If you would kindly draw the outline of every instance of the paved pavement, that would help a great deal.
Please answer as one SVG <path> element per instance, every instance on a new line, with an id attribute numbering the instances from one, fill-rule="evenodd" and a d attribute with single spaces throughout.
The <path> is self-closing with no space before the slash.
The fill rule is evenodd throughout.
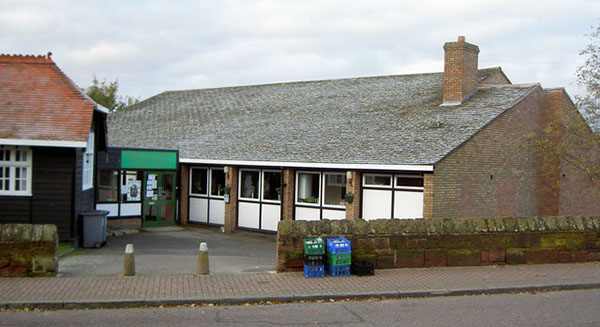
<path id="1" fill-rule="evenodd" d="M 359 277 L 355 276 L 343 277 L 304 278 L 302 272 L 281 273 L 229 274 L 217 274 L 205 276 L 183 275 L 157 275 L 124 277 L 118 276 L 38 278 L 0 278 L 0 308 L 19 308 L 30 307 L 63 309 L 82 308 L 151 306 L 163 305 L 220 304 L 271 301 L 297 301 L 304 300 L 377 297 L 419 297 L 546 290 L 600 288 L 600 263 L 579 263 L 574 264 L 521 265 L 509 266 L 455 267 L 384 270 L 376 270 L 375 276 Z"/>
<path id="2" fill-rule="evenodd" d="M 173 226 L 169 227 L 144 228 L 138 233 L 109 237 L 105 246 L 98 249 L 80 249 L 61 258 L 59 262 L 59 277 L 115 276 L 123 273 L 123 255 L 126 245 L 130 243 L 134 245 L 135 255 L 136 273 L 141 276 L 168 275 L 185 275 L 194 274 L 197 269 L 198 248 L 201 242 L 207 242 L 209 250 L 209 265 L 212 273 L 246 273 L 267 272 L 275 270 L 275 252 L 276 236 L 271 234 L 262 234 L 239 231 L 233 234 L 222 233 L 218 228 L 210 228 L 199 226 Z"/>

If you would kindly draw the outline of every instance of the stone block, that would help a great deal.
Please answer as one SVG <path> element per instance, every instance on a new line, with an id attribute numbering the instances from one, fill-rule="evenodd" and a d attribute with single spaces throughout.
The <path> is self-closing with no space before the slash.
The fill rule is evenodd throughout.
<path id="1" fill-rule="evenodd" d="M 42 239 L 42 241 L 47 241 L 58 242 L 58 238 L 57 225 L 48 224 L 44 225 Z"/>
<path id="2" fill-rule="evenodd" d="M 575 251 L 575 258 L 576 262 L 587 262 L 589 258 L 589 251 L 585 250 Z"/>
<path id="3" fill-rule="evenodd" d="M 11 261 L 9 257 L 0 257 L 0 268 L 3 268 L 9 266 Z"/>
<path id="4" fill-rule="evenodd" d="M 299 269 L 303 268 L 303 263 L 304 265 L 303 259 L 289 259 L 288 261 L 287 259 L 283 265 L 284 270 L 285 269 Z"/>
<path id="5" fill-rule="evenodd" d="M 558 227 L 557 222 L 555 217 L 547 216 L 543 217 L 542 218 L 542 219 L 546 228 L 546 231 L 554 231 L 558 230 Z"/>
<path id="6" fill-rule="evenodd" d="M 455 233 L 454 222 L 453 224 L 453 219 L 447 218 L 441 220 L 441 233 L 444 234 L 453 234 Z"/>
<path id="7" fill-rule="evenodd" d="M 580 249 L 584 248 L 585 238 L 585 234 L 581 233 L 553 233 L 547 234 L 541 237 L 540 247 L 545 248 L 550 248 L 573 249 Z M 534 245 L 530 247 L 535 247 Z"/>
<path id="8" fill-rule="evenodd" d="M 31 240 L 34 242 L 38 242 L 42 241 L 44 225 L 33 225 L 32 232 L 32 236 Z"/>
<path id="9" fill-rule="evenodd" d="M 533 217 L 529 219 L 531 231 L 532 230 L 542 232 L 546 231 L 546 226 L 544 223 L 543 219 L 542 219 L 539 217 Z"/>
<path id="10" fill-rule="evenodd" d="M 57 272 L 58 270 L 58 261 L 53 257 L 37 257 L 32 260 L 32 270 L 34 273 L 45 272 Z"/>
<path id="11" fill-rule="evenodd" d="M 556 217 L 557 228 L 562 231 L 576 230 L 576 228 L 572 225 L 570 220 L 568 217 L 560 216 L 558 217 Z"/>
<path id="12" fill-rule="evenodd" d="M 407 219 L 402 221 L 406 222 L 405 223 L 405 229 L 406 235 L 415 235 L 419 234 L 419 230 L 418 223 L 416 220 L 411 219 Z"/>
<path id="13" fill-rule="evenodd" d="M 375 249 L 390 249 L 390 238 L 386 237 L 378 237 L 374 239 L 374 245 Z"/>
<path id="14" fill-rule="evenodd" d="M 505 248 L 501 247 L 494 247 L 489 249 L 489 262 L 493 264 L 505 263 L 506 261 L 506 252 Z"/>
<path id="15" fill-rule="evenodd" d="M 440 219 L 424 219 L 428 235 L 438 235 L 441 231 L 442 227 Z"/>
<path id="16" fill-rule="evenodd" d="M 480 264 L 483 265 L 489 264 L 489 251 L 487 250 L 482 250 L 480 253 Z"/>
<path id="17" fill-rule="evenodd" d="M 507 230 L 505 223 L 503 218 L 496 217 L 494 218 L 489 218 L 488 221 L 488 226 L 489 228 L 492 224 L 494 227 L 494 231 L 497 232 L 506 232 Z"/>
<path id="18" fill-rule="evenodd" d="M 396 252 L 395 250 L 387 249 L 376 249 L 375 252 L 378 257 L 381 256 L 393 256 L 397 253 Z"/>
<path id="19" fill-rule="evenodd" d="M 581 217 L 583 222 L 584 228 L 588 231 L 592 231 L 596 229 L 592 217 Z"/>
<path id="20" fill-rule="evenodd" d="M 586 230 L 586 226 L 584 224 L 583 218 L 578 216 L 576 217 L 571 217 L 572 225 L 574 225 L 576 229 L 580 231 L 584 231 Z"/>
<path id="21" fill-rule="evenodd" d="M 471 248 L 473 245 L 473 240 L 471 235 L 442 235 L 439 239 L 439 247 L 447 249 L 454 249 Z"/>
<path id="22" fill-rule="evenodd" d="M 519 217 L 520 218 L 516 218 L 517 228 L 519 232 L 529 232 L 531 231 L 528 220 L 527 218 L 523 218 Z"/>
<path id="23" fill-rule="evenodd" d="M 600 230 L 600 216 L 595 216 L 590 218 L 594 226 L 595 230 Z"/>
<path id="24" fill-rule="evenodd" d="M 395 268 L 396 264 L 394 256 L 381 256 L 377 255 L 376 260 L 375 267 L 378 269 L 388 269 Z"/>
<path id="25" fill-rule="evenodd" d="M 512 234 L 513 242 L 512 246 L 520 248 L 541 247 L 542 239 L 543 238 L 542 234 L 525 232 L 521 233 L 520 232 Z"/>
<path id="26" fill-rule="evenodd" d="M 469 220 L 468 219 L 456 218 L 458 219 L 453 219 L 454 229 L 454 234 L 469 234 L 472 232 L 469 224 Z"/>
<path id="27" fill-rule="evenodd" d="M 369 222 L 362 219 L 352 219 L 354 228 L 353 226 L 356 235 L 365 235 L 367 234 L 370 227 Z"/>
<path id="28" fill-rule="evenodd" d="M 358 240 L 359 248 L 363 250 L 364 250 L 365 253 L 373 253 L 375 252 L 375 248 L 374 241 L 372 238 L 359 238 Z"/>
<path id="29" fill-rule="evenodd" d="M 471 222 L 475 233 L 485 233 L 489 231 L 487 220 L 483 218 L 475 218 L 471 220 Z"/>
<path id="30" fill-rule="evenodd" d="M 600 251 L 589 251 L 588 254 L 588 261 L 600 261 Z"/>
<path id="31" fill-rule="evenodd" d="M 525 249 L 521 248 L 507 248 L 506 251 L 506 263 L 509 264 L 522 264 L 526 263 Z"/>
<path id="32" fill-rule="evenodd" d="M 517 219 L 515 218 L 508 217 L 506 218 L 502 218 L 503 222 L 504 222 L 505 230 L 508 232 L 518 232 L 518 228 Z"/>
<path id="33" fill-rule="evenodd" d="M 475 266 L 480 265 L 481 255 L 479 250 L 467 249 L 452 249 L 447 251 L 448 261 L 448 266 Z"/>
<path id="34" fill-rule="evenodd" d="M 395 267 L 399 268 L 420 267 L 424 266 L 425 250 L 404 250 L 402 251 L 396 251 L 396 257 Z"/>
<path id="35" fill-rule="evenodd" d="M 405 249 L 407 248 L 407 244 L 408 238 L 404 236 L 396 236 L 390 238 L 389 245 L 391 249 L 400 250 Z"/>
<path id="36" fill-rule="evenodd" d="M 572 251 L 562 250 L 560 251 L 558 251 L 558 262 L 561 263 L 568 263 L 572 261 L 571 252 Z"/>
<path id="37" fill-rule="evenodd" d="M 558 263 L 558 249 L 541 249 L 527 249 L 525 252 L 526 263 L 534 264 L 553 263 Z"/>
<path id="38" fill-rule="evenodd" d="M 424 266 L 427 267 L 431 267 L 446 266 L 447 264 L 447 253 L 445 250 L 441 250 L 427 249 L 424 254 Z"/>

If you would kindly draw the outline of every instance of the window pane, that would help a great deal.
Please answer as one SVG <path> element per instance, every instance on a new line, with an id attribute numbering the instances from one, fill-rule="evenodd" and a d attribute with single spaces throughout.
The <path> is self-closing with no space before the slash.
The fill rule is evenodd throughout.
<path id="1" fill-rule="evenodd" d="M 332 205 L 345 205 L 345 201 L 344 196 L 346 192 L 346 174 L 325 174 L 325 189 L 324 200 L 325 204 Z"/>
<path id="2" fill-rule="evenodd" d="M 366 185 L 387 186 L 391 186 L 391 176 L 379 175 L 365 175 L 365 179 L 364 184 Z"/>
<path id="3" fill-rule="evenodd" d="M 319 196 L 320 198 L 319 189 L 319 183 L 320 175 L 311 173 L 298 173 L 298 190 L 297 201 L 305 203 L 319 203 Z"/>
<path id="4" fill-rule="evenodd" d="M 212 169 L 211 172 L 211 195 L 218 196 L 223 196 L 224 194 L 225 177 L 224 170 L 222 169 Z"/>
<path id="5" fill-rule="evenodd" d="M 258 190 L 259 172 L 257 171 L 241 171 L 241 197 L 244 198 L 258 199 L 258 194 L 259 188 Z"/>
<path id="6" fill-rule="evenodd" d="M 423 178 L 420 176 L 399 176 L 397 177 L 396 178 L 396 186 L 403 187 L 401 186 L 410 187 L 423 187 Z"/>
<path id="7" fill-rule="evenodd" d="M 193 194 L 198 194 L 207 195 L 207 169 L 191 169 L 192 173 L 191 192 Z"/>
<path id="8" fill-rule="evenodd" d="M 163 177 L 162 181 L 162 187 L 161 200 L 173 200 L 174 196 L 174 185 L 173 180 L 174 174 L 165 174 L 161 176 Z"/>
<path id="9" fill-rule="evenodd" d="M 98 202 L 117 202 L 118 196 L 118 172 L 111 170 L 100 170 L 98 173 L 98 191 L 97 196 Z"/>
<path id="10" fill-rule="evenodd" d="M 263 200 L 271 200 L 280 201 L 281 187 L 281 172 L 270 172 L 266 171 L 268 172 L 264 172 L 263 191 Z"/>
<path id="11" fill-rule="evenodd" d="M 121 192 L 126 192 L 121 194 L 121 202 L 136 202 L 141 201 L 142 181 L 142 172 L 130 171 L 124 171 L 121 173 L 122 175 Z"/>

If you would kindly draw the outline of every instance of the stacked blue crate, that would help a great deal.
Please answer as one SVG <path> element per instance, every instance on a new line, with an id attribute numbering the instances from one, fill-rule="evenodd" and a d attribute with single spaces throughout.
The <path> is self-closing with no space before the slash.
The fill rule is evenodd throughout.
<path id="1" fill-rule="evenodd" d="M 328 261 L 327 270 L 328 274 L 335 277 L 340 276 L 350 276 L 351 256 L 351 245 L 350 241 L 344 238 L 332 238 L 327 240 L 327 263 Z"/>
<path id="2" fill-rule="evenodd" d="M 325 269 L 324 262 L 325 251 L 324 242 L 322 238 L 318 237 L 319 238 L 305 238 L 303 243 L 304 243 L 304 278 L 324 277 L 325 273 Z"/>

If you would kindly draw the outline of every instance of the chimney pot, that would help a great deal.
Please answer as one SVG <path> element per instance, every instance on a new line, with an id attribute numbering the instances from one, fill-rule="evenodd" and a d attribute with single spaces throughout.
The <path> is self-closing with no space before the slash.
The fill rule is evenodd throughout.
<path id="1" fill-rule="evenodd" d="M 465 42 L 465 36 L 458 36 L 458 42 Z"/>

